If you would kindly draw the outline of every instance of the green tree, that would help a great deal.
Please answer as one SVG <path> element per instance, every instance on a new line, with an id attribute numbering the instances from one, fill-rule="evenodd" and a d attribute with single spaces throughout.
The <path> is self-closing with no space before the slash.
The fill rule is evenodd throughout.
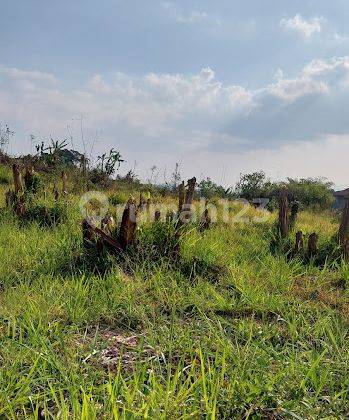
<path id="1" fill-rule="evenodd" d="M 290 192 L 291 197 L 295 200 L 299 201 L 301 207 L 306 208 L 313 208 L 326 209 L 331 207 L 334 199 L 332 189 L 334 184 L 325 178 L 317 177 L 319 178 L 303 178 L 298 180 L 292 178 L 288 178 L 287 187 Z"/>
<path id="2" fill-rule="evenodd" d="M 231 191 L 229 187 L 229 189 L 225 189 L 224 187 L 219 185 L 215 183 L 208 177 L 207 178 L 203 180 L 198 184 L 198 188 L 200 196 L 209 199 L 213 197 L 218 197 L 223 198 L 229 196 L 229 195 Z"/>
<path id="3" fill-rule="evenodd" d="M 248 174 L 241 174 L 239 180 L 236 185 L 235 190 L 236 194 L 240 197 L 245 199 L 250 200 L 257 197 L 265 197 L 268 189 L 270 188 L 271 183 L 266 180 L 266 174 L 262 171 L 255 172 Z"/>

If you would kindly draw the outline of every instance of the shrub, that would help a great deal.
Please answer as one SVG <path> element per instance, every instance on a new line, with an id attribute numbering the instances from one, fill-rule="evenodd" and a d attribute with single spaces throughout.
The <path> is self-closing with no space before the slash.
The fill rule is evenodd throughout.
<path id="1" fill-rule="evenodd" d="M 47 227 L 51 227 L 60 224 L 68 219 L 68 208 L 66 203 L 60 202 L 55 202 L 51 205 L 40 203 L 31 203 L 26 207 L 26 211 L 25 216 L 23 220 L 27 222 L 30 221 L 35 221 L 41 226 Z"/>
<path id="2" fill-rule="evenodd" d="M 36 173 L 35 173 L 30 177 L 28 177 L 25 183 L 25 189 L 26 193 L 36 194 L 37 193 L 44 187 L 44 183 L 43 179 L 40 174 Z"/>
<path id="3" fill-rule="evenodd" d="M 111 205 L 115 206 L 119 205 L 123 205 L 127 202 L 128 198 L 128 194 L 123 192 L 119 192 L 115 193 L 112 193 L 109 197 L 109 201 Z"/>
<path id="4" fill-rule="evenodd" d="M 11 184 L 12 180 L 12 174 L 10 168 L 4 166 L 0 166 L 0 185 L 7 185 Z"/>

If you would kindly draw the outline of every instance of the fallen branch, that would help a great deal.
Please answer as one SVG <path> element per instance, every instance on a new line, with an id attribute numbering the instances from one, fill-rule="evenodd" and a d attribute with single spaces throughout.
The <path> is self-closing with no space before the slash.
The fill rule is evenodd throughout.
<path id="1" fill-rule="evenodd" d="M 116 253 L 121 253 L 123 250 L 118 240 L 116 240 L 106 233 L 101 229 L 97 227 L 87 220 L 85 218 L 82 223 L 83 239 L 85 245 L 90 245 L 94 242 L 99 243 L 99 249 L 101 243 L 109 248 Z"/>

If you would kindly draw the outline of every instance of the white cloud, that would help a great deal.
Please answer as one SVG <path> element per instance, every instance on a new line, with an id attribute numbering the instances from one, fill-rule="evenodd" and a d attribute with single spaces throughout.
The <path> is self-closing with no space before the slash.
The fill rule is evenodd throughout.
<path id="1" fill-rule="evenodd" d="M 206 23 L 215 25 L 219 26 L 223 25 L 221 19 L 213 16 L 210 16 L 207 12 L 203 11 L 193 10 L 188 15 L 178 14 L 177 14 L 176 18 L 178 22 L 185 24 L 193 24 Z"/>
<path id="2" fill-rule="evenodd" d="M 209 24 L 214 25 L 221 26 L 222 22 L 220 18 L 212 15 L 203 10 L 191 10 L 189 13 L 179 12 L 175 4 L 170 2 L 166 2 L 162 4 L 166 10 L 167 10 L 168 14 L 172 16 L 176 21 L 182 24 Z"/>
<path id="3" fill-rule="evenodd" d="M 329 89 L 328 85 L 324 82 L 313 80 L 308 77 L 301 76 L 301 77 L 294 79 L 286 79 L 280 78 L 276 83 L 272 84 L 267 87 L 267 92 L 277 97 L 289 102 L 293 102 L 298 99 L 310 95 L 317 94 L 321 94 L 328 93 Z"/>
<path id="4" fill-rule="evenodd" d="M 257 151 L 261 149 L 276 149 L 303 141 L 314 142 L 331 135 L 346 136 L 349 132 L 349 124 L 346 113 L 349 103 L 349 57 L 336 57 L 329 60 L 315 60 L 304 67 L 296 77 L 288 78 L 279 69 L 272 83 L 255 90 L 218 81 L 213 70 L 207 66 L 193 75 L 149 73 L 140 78 L 117 72 L 107 79 L 96 73 L 77 89 L 68 89 L 53 75 L 16 69 L 0 68 L 0 108 L 1 122 L 7 122 L 17 133 L 17 152 L 24 152 L 23 141 L 33 134 L 40 139 L 67 137 L 66 125 L 70 124 L 74 137 L 80 137 L 79 128 L 80 115 L 84 116 L 85 139 L 93 138 L 98 130 L 98 139 L 95 149 L 96 153 L 111 147 L 118 147 L 129 161 L 135 159 L 158 164 L 159 160 L 170 159 L 175 160 L 191 151 L 196 157 L 205 152 L 220 156 L 241 153 L 241 150 Z"/>
<path id="5" fill-rule="evenodd" d="M 281 19 L 280 23 L 279 23 L 282 28 L 289 30 L 295 31 L 302 35 L 303 37 L 308 38 L 312 37 L 313 35 L 322 31 L 322 26 L 324 21 L 324 17 L 314 17 L 307 20 L 298 14 L 291 18 L 287 19 L 285 18 Z"/>
<path id="6" fill-rule="evenodd" d="M 341 69 L 347 71 L 349 70 L 349 59 L 348 55 L 343 57 L 335 57 L 329 60 L 325 60 L 317 59 L 312 61 L 304 67 L 303 72 L 304 75 L 310 77 L 319 76 L 323 76 L 332 72 L 337 69 Z"/>

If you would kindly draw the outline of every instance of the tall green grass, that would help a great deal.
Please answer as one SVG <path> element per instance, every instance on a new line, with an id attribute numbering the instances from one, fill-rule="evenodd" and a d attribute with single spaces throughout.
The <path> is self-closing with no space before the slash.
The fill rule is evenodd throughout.
<path id="1" fill-rule="evenodd" d="M 189 228 L 181 241 L 181 260 L 175 264 L 165 255 L 148 251 L 163 238 L 160 227 L 144 226 L 138 234 L 142 240 L 138 257 L 133 254 L 127 262 L 110 258 L 104 274 L 97 274 L 85 263 L 79 223 L 79 215 L 73 200 L 70 205 L 70 218 L 56 226 L 44 227 L 35 221 L 22 225 L 11 214 L 1 214 L 0 226 L 0 418 L 60 418 L 64 419 L 119 418 L 211 418 L 347 418 L 349 411 L 348 291 L 345 287 L 348 276 L 348 266 L 341 262 L 318 267 L 271 253 L 269 247 L 273 218 L 261 224 L 251 222 L 226 225 L 219 223 L 203 234 Z M 301 213 L 298 226 L 308 232 L 321 228 L 324 241 L 332 236 L 338 225 L 330 216 Z M 105 364 L 105 354 L 115 354 L 109 360 Z M 127 344 L 130 337 L 136 342 L 132 345 Z M 337 286 L 344 279 L 344 287 Z"/>

